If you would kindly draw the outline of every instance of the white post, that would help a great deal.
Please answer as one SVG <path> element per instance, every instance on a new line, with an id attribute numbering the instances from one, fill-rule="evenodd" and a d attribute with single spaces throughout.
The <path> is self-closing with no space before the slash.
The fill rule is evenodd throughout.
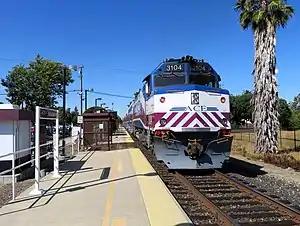
<path id="1" fill-rule="evenodd" d="M 83 128 L 80 128 L 80 147 L 84 147 L 84 142 L 83 137 L 84 139 L 83 134 Z"/>
<path id="2" fill-rule="evenodd" d="M 16 155 L 15 157 L 16 152 L 15 154 L 16 138 L 16 132 L 17 131 L 13 130 L 15 134 L 13 134 L 13 148 L 12 163 L 12 201 L 16 200 L 15 199 L 15 161 L 16 157 L 15 159 Z M 13 121 L 13 128 L 15 124 L 15 121 Z"/>
<path id="3" fill-rule="evenodd" d="M 74 155 L 74 142 L 73 138 L 74 138 L 72 135 L 71 140 L 71 152 L 72 158 Z"/>
<path id="4" fill-rule="evenodd" d="M 14 202 L 15 198 L 15 153 L 13 153 L 12 162 L 12 169 L 13 167 L 12 174 L 12 199 Z"/>
<path id="5" fill-rule="evenodd" d="M 35 121 L 35 160 L 35 183 L 34 190 L 32 190 L 30 194 L 35 195 L 40 195 L 44 192 L 39 188 L 40 176 L 40 107 L 38 106 L 36 106 Z"/>
<path id="6" fill-rule="evenodd" d="M 81 152 L 80 151 L 80 146 L 81 138 L 81 134 L 82 133 L 78 132 L 77 143 L 77 153 Z"/>
<path id="7" fill-rule="evenodd" d="M 53 177 L 57 177 L 55 178 L 61 177 L 60 173 L 59 172 L 59 112 L 57 109 L 56 114 L 55 124 L 55 128 L 56 132 L 54 137 L 53 135 L 54 147 L 54 168 Z"/>

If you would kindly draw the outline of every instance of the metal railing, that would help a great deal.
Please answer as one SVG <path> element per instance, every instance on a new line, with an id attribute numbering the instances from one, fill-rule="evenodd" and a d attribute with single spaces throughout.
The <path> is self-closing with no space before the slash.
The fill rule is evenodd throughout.
<path id="1" fill-rule="evenodd" d="M 40 161 L 40 159 L 48 156 L 49 158 L 54 153 L 53 158 L 59 158 L 59 156 L 55 156 L 54 152 L 55 146 L 54 144 L 52 151 L 48 151 L 47 153 L 40 156 L 38 152 L 38 155 L 37 155 L 35 146 L 28 148 L 15 151 L 0 156 L 0 160 L 6 157 L 8 157 L 12 156 L 12 160 L 8 160 L 13 162 L 12 163 L 12 167 L 9 169 L 0 172 L 0 176 L 6 175 L 8 173 L 12 172 L 12 200 L 15 200 L 15 184 L 16 170 L 31 163 L 33 163 L 37 160 L 37 156 Z M 79 131 L 78 134 L 75 135 L 64 139 L 67 147 L 71 145 L 71 156 L 74 156 L 76 151 L 75 151 L 77 148 L 77 153 L 81 152 L 80 151 L 80 137 L 81 135 Z M 32 151 L 30 150 L 35 150 L 35 158 L 18 165 L 16 165 L 15 161 L 17 158 L 17 156 L 25 152 Z M 51 141 L 40 145 L 39 144 L 39 148 L 53 144 L 55 142 Z M 56 170 L 59 175 L 59 169 L 55 164 L 56 161 L 54 161 L 54 170 L 55 172 Z M 38 166 L 38 169 L 35 169 L 35 174 L 38 173 L 38 179 L 40 175 L 40 169 Z M 63 139 L 60 139 L 58 143 L 62 143 Z M 70 139 L 71 137 L 71 142 L 67 143 L 67 140 Z M 58 148 L 62 148 L 62 145 L 58 145 Z M 36 179 L 35 183 L 39 183 L 39 179 L 38 182 Z"/>

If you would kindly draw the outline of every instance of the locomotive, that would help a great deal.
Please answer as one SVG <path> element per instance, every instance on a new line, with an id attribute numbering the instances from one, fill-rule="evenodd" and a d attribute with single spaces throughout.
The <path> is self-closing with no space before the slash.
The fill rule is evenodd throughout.
<path id="1" fill-rule="evenodd" d="M 178 59 L 173 58 L 164 60 L 147 76 L 143 80 L 143 85 L 134 99 L 130 104 L 123 121 L 125 128 L 136 137 L 141 142 L 156 156 L 157 161 L 162 161 L 171 169 L 214 169 L 223 168 L 229 160 L 233 138 L 231 135 L 229 91 L 220 87 L 221 76 L 216 72 L 210 64 L 202 59 L 195 59 L 191 56 L 184 56 Z"/>

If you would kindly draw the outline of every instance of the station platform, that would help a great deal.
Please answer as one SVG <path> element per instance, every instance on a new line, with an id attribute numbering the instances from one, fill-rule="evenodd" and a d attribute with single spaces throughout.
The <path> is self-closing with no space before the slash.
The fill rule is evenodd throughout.
<path id="1" fill-rule="evenodd" d="M 33 186 L 17 197 L 16 201 L 10 203 L 0 208 L 0 225 L 21 226 L 66 226 L 68 225 L 77 226 L 184 226 L 192 225 L 190 220 L 170 193 L 154 170 L 139 149 L 135 148 L 128 148 L 124 149 L 104 152 L 102 151 L 87 151 L 79 154 L 60 167 L 61 171 L 62 177 L 58 179 L 54 178 L 49 174 L 41 180 L 40 188 L 45 190 L 44 195 L 35 197 L 30 196 L 29 193 L 33 190 Z M 123 142 L 133 142 L 129 135 L 126 134 L 113 139 Z"/>

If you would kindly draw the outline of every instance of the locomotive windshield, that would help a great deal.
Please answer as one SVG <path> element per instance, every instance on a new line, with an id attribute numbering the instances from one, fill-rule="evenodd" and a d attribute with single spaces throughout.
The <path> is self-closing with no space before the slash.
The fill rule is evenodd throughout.
<path id="1" fill-rule="evenodd" d="M 211 75 L 205 75 L 201 74 L 197 73 L 199 74 L 190 74 L 189 79 L 189 84 L 195 84 L 205 86 L 217 88 L 219 88 L 219 82 L 216 78 L 215 76 Z"/>
<path id="2" fill-rule="evenodd" d="M 189 81 L 188 83 L 190 84 L 194 84 L 211 87 L 218 88 L 219 88 L 220 77 L 219 76 L 211 66 L 209 63 L 203 61 L 203 62 L 192 63 L 190 68 Z"/>
<path id="3" fill-rule="evenodd" d="M 174 85 L 178 85 L 185 84 L 186 76 L 183 74 L 179 74 L 165 73 L 161 73 L 163 74 L 155 75 L 154 78 L 154 83 L 155 87 L 162 87 Z"/>

